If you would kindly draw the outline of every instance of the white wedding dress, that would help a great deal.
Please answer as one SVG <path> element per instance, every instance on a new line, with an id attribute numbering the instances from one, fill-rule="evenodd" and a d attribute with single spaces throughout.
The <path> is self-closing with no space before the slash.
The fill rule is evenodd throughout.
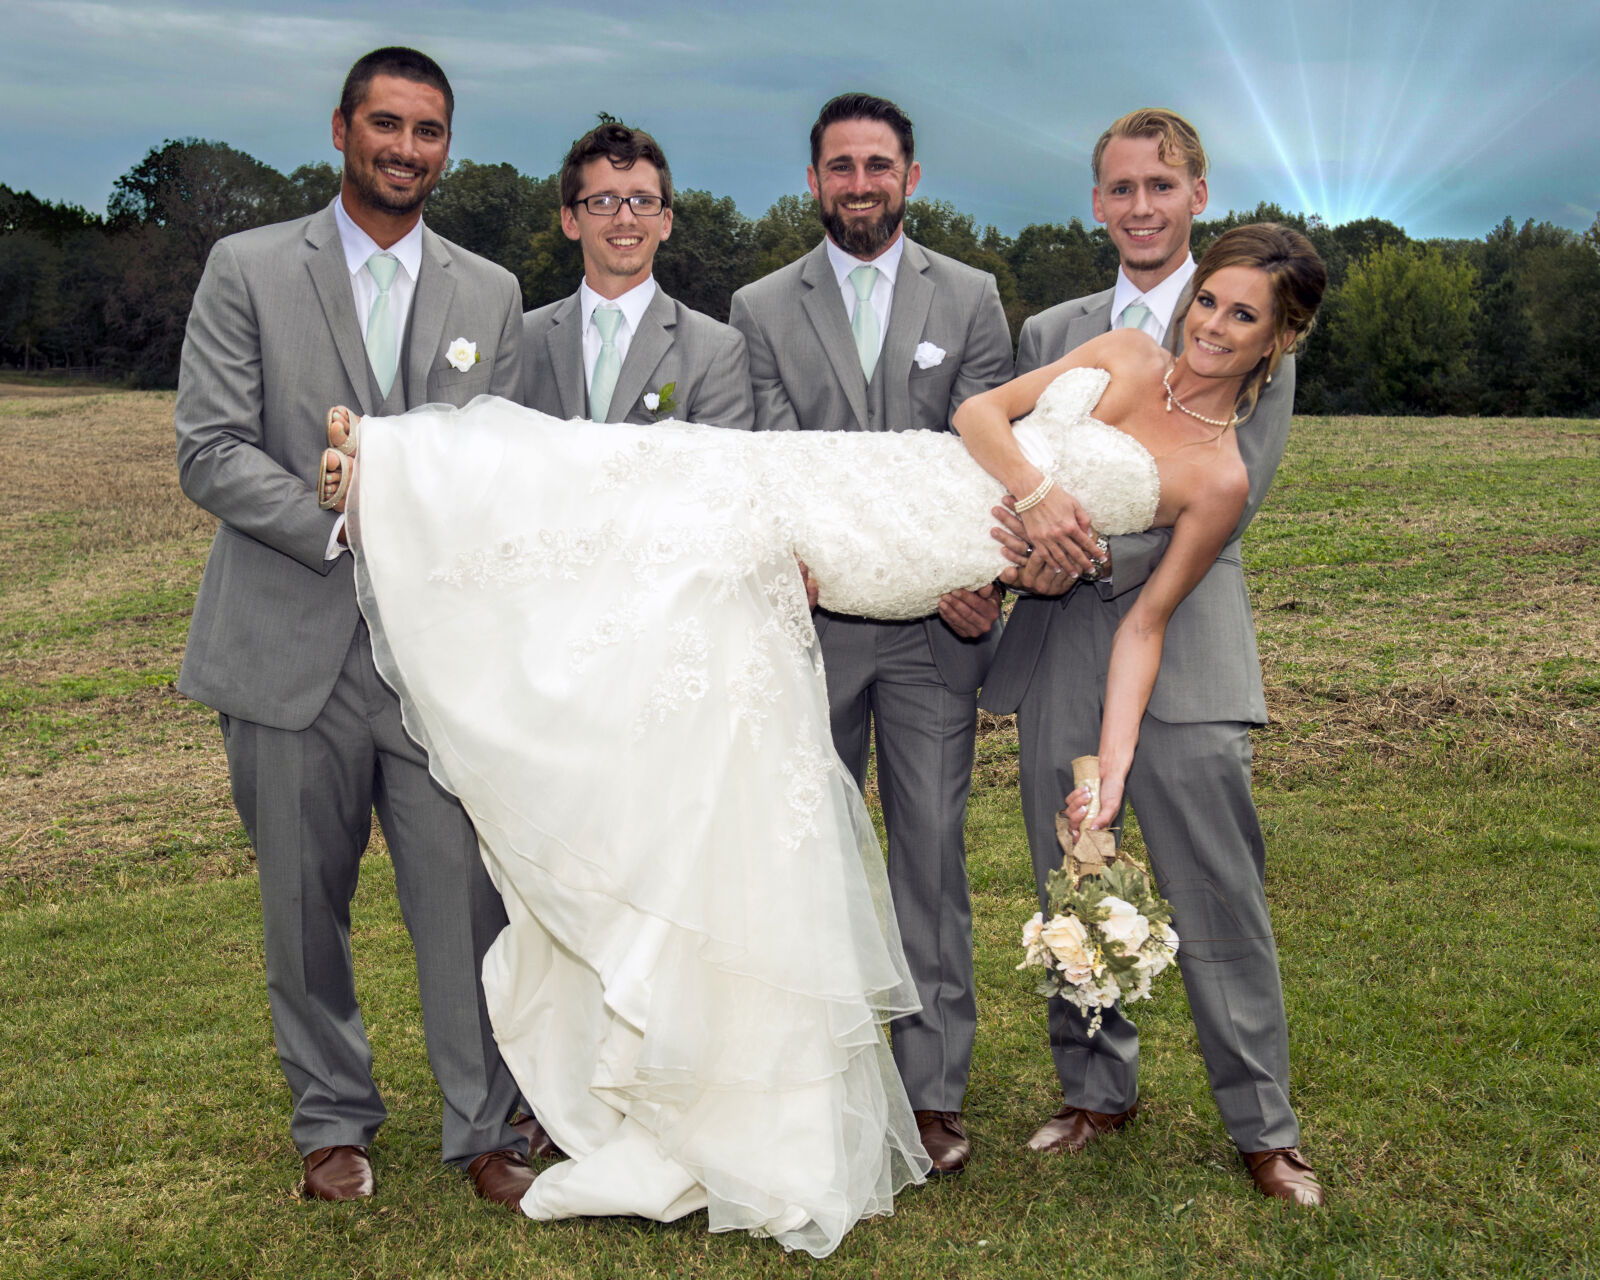
<path id="1" fill-rule="evenodd" d="M 883 1023 L 917 1008 L 888 893 L 881 853 L 859 792 L 833 750 L 821 661 L 794 556 L 808 563 L 829 609 L 883 618 L 927 616 L 943 591 L 988 583 L 1005 564 L 989 531 L 1001 489 L 948 433 L 749 433 L 670 423 L 641 427 L 562 422 L 486 396 L 461 409 L 436 406 L 362 423 L 351 522 L 360 596 L 381 671 L 402 697 L 408 728 L 428 751 L 434 776 L 466 805 L 511 921 L 486 957 L 483 980 L 501 1053 L 542 1124 L 571 1158 L 541 1172 L 522 1204 L 532 1218 L 625 1214 L 668 1220 L 705 1207 L 711 1230 L 748 1230 L 824 1257 L 860 1218 L 892 1212 L 894 1194 L 930 1168 L 885 1041 Z M 1018 434 L 1035 462 L 1049 467 L 1107 533 L 1147 527 L 1159 494 L 1154 461 L 1138 443 L 1089 417 L 1108 379 L 1100 370 L 1075 370 L 1055 382 Z"/>

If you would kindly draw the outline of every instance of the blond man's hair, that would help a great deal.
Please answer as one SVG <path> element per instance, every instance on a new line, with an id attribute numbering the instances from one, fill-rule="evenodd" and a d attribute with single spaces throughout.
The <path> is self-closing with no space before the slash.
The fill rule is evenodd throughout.
<path id="1" fill-rule="evenodd" d="M 1207 170 L 1207 158 L 1196 129 L 1185 118 L 1170 110 L 1162 108 L 1143 108 L 1132 112 L 1115 121 L 1099 138 L 1092 153 L 1092 167 L 1096 186 L 1101 182 L 1101 169 L 1104 153 L 1111 140 L 1118 138 L 1152 138 L 1158 140 L 1158 156 L 1165 164 L 1185 168 L 1194 183 L 1204 178 Z"/>

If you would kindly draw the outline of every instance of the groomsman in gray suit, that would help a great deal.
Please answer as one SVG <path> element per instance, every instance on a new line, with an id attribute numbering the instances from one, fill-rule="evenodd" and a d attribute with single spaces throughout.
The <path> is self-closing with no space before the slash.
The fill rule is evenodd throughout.
<path id="1" fill-rule="evenodd" d="M 653 280 L 653 259 L 672 229 L 672 180 L 665 156 L 649 133 L 608 121 L 576 141 L 565 158 L 560 175 L 561 221 L 566 235 L 581 244 L 585 274 L 576 294 L 528 313 L 524 317 L 522 403 L 556 417 L 645 424 L 668 418 L 749 430 L 755 420 L 744 337 L 738 331 L 668 297 Z"/>
<path id="2" fill-rule="evenodd" d="M 437 63 L 412 49 L 385 47 L 357 61 L 332 118 L 333 145 L 345 155 L 341 193 L 330 207 L 309 217 L 233 235 L 216 244 L 195 295 L 184 344 L 175 417 L 180 478 L 185 493 L 221 521 L 197 597 L 179 689 L 219 711 L 235 804 L 256 851 L 262 900 L 267 980 L 277 1049 L 294 1100 L 290 1133 L 304 1161 L 304 1195 L 344 1201 L 374 1194 L 368 1148 L 385 1116 L 353 984 L 348 913 L 375 805 L 388 841 L 402 910 L 414 943 L 428 1053 L 443 1096 L 442 1154 L 487 1198 L 514 1205 L 531 1182 L 522 1139 L 507 1126 L 517 1091 L 496 1047 L 479 982 L 480 960 L 506 921 L 465 813 L 430 777 L 424 753 L 403 730 L 398 700 L 378 676 L 343 542 L 343 518 L 318 507 L 316 486 L 328 407 L 340 402 L 368 414 L 393 414 L 430 401 L 462 405 L 479 394 L 515 395 L 519 381 L 520 290 L 509 273 L 437 237 L 421 223 L 422 206 L 448 161 L 453 95 Z M 445 353 L 462 339 L 476 344 L 476 361 L 451 363 Z"/>
<path id="3" fill-rule="evenodd" d="M 1126 792 L 1139 820 L 1160 890 L 1172 904 L 1181 944 L 1179 959 L 1211 1084 L 1223 1120 L 1262 1192 L 1295 1202 L 1320 1205 L 1324 1192 L 1297 1148 L 1300 1130 L 1289 1100 L 1288 1035 L 1276 953 L 1264 889 L 1264 845 L 1250 785 L 1250 729 L 1267 719 L 1239 540 L 1264 498 L 1287 442 L 1294 383 L 1293 359 L 1288 357 L 1237 435 L 1251 490 L 1239 524 L 1211 569 L 1173 614 Z M 1072 784 L 1071 760 L 1097 751 L 1109 652 L 1115 632 L 1168 544 L 1168 530 L 1111 538 L 1109 572 L 1060 599 L 1022 598 L 1014 608 L 982 696 L 986 710 L 1018 713 L 1024 810 L 1041 901 L 1047 874 L 1063 861 L 1053 820 Z M 1025 322 L 1019 343 L 1018 374 L 1040 368 L 1114 326 L 1136 326 L 1177 350 L 1185 287 L 1195 270 L 1189 247 L 1192 221 L 1206 206 L 1205 154 L 1192 125 L 1170 111 L 1145 109 L 1116 120 L 1094 148 L 1094 212 L 1119 252 L 1121 267 L 1114 288 L 1055 306 Z M 1124 1125 L 1137 1112 L 1137 1028 L 1119 1009 L 1107 1010 L 1097 1036 L 1085 1035 L 1086 1020 L 1060 1001 L 1051 1001 L 1050 1042 L 1066 1105 L 1029 1141 L 1034 1150 L 1076 1152 Z"/>
<path id="4" fill-rule="evenodd" d="M 993 277 L 912 243 L 901 231 L 905 205 L 920 177 L 911 122 L 894 104 L 867 94 L 846 94 L 826 103 L 812 129 L 808 183 L 828 235 L 814 252 L 735 293 L 730 320 L 748 340 L 758 430 L 951 430 L 951 416 L 964 399 L 1011 376 L 1009 331 Z M 976 694 L 998 641 L 998 592 L 990 587 L 945 598 L 937 616 L 903 625 L 818 613 L 815 618 L 824 658 L 835 745 L 860 784 L 866 777 L 870 733 L 875 731 L 879 788 L 889 844 L 888 872 L 902 939 L 923 1010 L 893 1023 L 893 1051 L 936 1174 L 960 1172 L 972 1155 L 961 1117 L 976 1025 L 970 909 L 963 832 L 976 732 Z M 915 496 L 884 492 L 886 504 Z"/>

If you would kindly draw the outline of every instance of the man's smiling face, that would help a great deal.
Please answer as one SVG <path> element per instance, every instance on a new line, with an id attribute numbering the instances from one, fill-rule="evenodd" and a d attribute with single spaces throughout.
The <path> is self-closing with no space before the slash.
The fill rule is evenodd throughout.
<path id="1" fill-rule="evenodd" d="M 569 238 L 580 242 L 585 264 L 585 277 L 591 288 L 604 297 L 615 298 L 644 281 L 652 272 L 653 260 L 660 243 L 670 237 L 673 213 L 669 207 L 652 216 L 639 216 L 626 202 L 611 216 L 593 214 L 581 203 L 561 208 L 562 229 Z M 662 198 L 663 192 L 659 169 L 648 160 L 640 159 L 624 169 L 602 156 L 588 161 L 582 166 L 578 200 L 605 194 L 624 197 L 644 195 Z"/>
<path id="2" fill-rule="evenodd" d="M 416 213 L 441 177 L 448 161 L 450 134 L 447 104 L 443 94 L 433 86 L 394 76 L 373 76 L 366 94 L 348 123 L 338 109 L 333 114 L 333 142 L 344 155 L 343 189 L 347 206 L 353 202 L 381 216 L 401 216 Z"/>
<path id="3" fill-rule="evenodd" d="M 876 257 L 895 240 L 901 225 L 907 198 L 914 193 L 921 174 L 918 162 L 907 165 L 898 136 L 888 124 L 876 120 L 859 119 L 835 122 L 823 130 L 817 164 L 807 168 L 808 186 L 819 204 L 819 214 L 829 237 L 848 253 L 865 260 Z"/>
<path id="4" fill-rule="evenodd" d="M 1159 139 L 1152 137 L 1113 137 L 1102 155 L 1099 179 L 1093 193 L 1093 212 L 1096 220 L 1104 223 L 1127 276 L 1141 290 L 1155 286 L 1180 264 L 1188 250 L 1193 219 L 1206 207 L 1206 180 L 1193 178 L 1185 167 L 1172 165 L 1161 157 Z"/>

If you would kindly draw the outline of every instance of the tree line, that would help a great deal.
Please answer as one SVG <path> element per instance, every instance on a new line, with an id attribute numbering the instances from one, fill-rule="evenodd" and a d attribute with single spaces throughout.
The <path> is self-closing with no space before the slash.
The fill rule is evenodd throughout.
<path id="1" fill-rule="evenodd" d="M 1480 240 L 1413 240 L 1397 224 L 1374 218 L 1334 226 L 1266 204 L 1194 225 L 1195 254 L 1230 226 L 1266 219 L 1293 224 L 1313 241 L 1329 267 L 1331 289 L 1301 360 L 1297 406 L 1302 412 L 1600 416 L 1600 218 L 1583 234 L 1547 223 L 1503 221 Z M 306 164 L 286 175 L 221 142 L 186 139 L 164 143 L 116 181 L 104 216 L 0 185 L 0 364 L 19 369 L 74 366 L 139 387 L 173 387 L 190 301 L 210 248 L 228 233 L 317 211 L 337 194 L 341 173 L 329 163 Z M 560 229 L 557 177 L 531 178 L 510 165 L 457 161 L 427 205 L 426 220 L 437 233 L 512 270 L 530 308 L 569 295 L 581 277 L 581 253 Z M 1057 302 L 1110 286 L 1118 258 L 1104 230 L 1080 222 L 1033 224 L 1010 237 L 941 201 L 917 199 L 907 205 L 906 232 L 925 246 L 995 274 L 1014 338 L 1025 318 Z M 725 320 L 735 289 L 801 256 L 823 237 L 810 198 L 789 195 L 752 220 L 727 197 L 693 189 L 676 192 L 673 232 L 655 260 L 661 287 L 691 306 Z"/>

